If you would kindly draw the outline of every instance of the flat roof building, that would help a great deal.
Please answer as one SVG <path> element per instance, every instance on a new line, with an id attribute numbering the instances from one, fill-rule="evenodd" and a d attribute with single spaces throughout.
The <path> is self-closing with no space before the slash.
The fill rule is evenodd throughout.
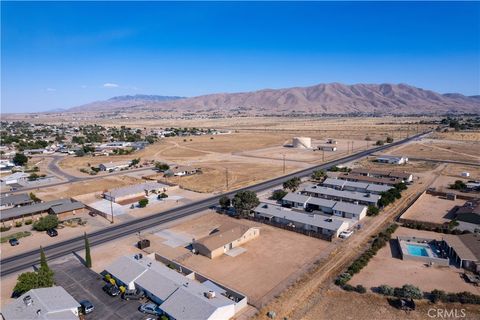
<path id="1" fill-rule="evenodd" d="M 115 202 L 120 202 L 125 201 L 129 199 L 149 196 L 152 193 L 160 193 L 168 191 L 169 186 L 165 184 L 159 183 L 155 181 L 150 181 L 139 184 L 131 185 L 123 187 L 117 188 L 107 191 L 103 192 L 102 196 L 107 200 Z"/>
<path id="2" fill-rule="evenodd" d="M 404 156 L 394 156 L 382 155 L 384 156 L 379 156 L 376 158 L 376 162 L 390 164 L 395 164 L 399 165 L 408 163 L 408 158 Z"/>
<path id="3" fill-rule="evenodd" d="M 372 184 L 381 185 L 393 186 L 399 183 L 403 183 L 402 179 L 394 178 L 382 178 L 367 176 L 359 174 L 351 173 L 340 173 L 336 175 L 337 180 L 338 179 L 356 182 L 363 182 Z"/>
<path id="4" fill-rule="evenodd" d="M 137 258 L 122 256 L 105 269 L 117 282 L 131 289 L 135 288 L 144 291 L 146 296 L 157 304 L 162 311 L 172 319 L 194 319 L 198 320 L 211 319 L 231 319 L 246 303 L 246 298 L 235 292 L 228 292 L 229 289 L 204 277 L 185 269 L 186 274 L 170 268 L 155 260 L 147 257 Z M 241 298 L 234 300 L 227 298 L 232 294 Z"/>
<path id="5" fill-rule="evenodd" d="M 326 235 L 337 237 L 342 231 L 346 231 L 350 225 L 347 222 L 341 219 L 331 216 L 316 214 L 299 212 L 292 209 L 286 208 L 270 204 L 262 203 L 254 209 L 255 217 L 285 225 L 292 225 L 298 228 Z"/>
<path id="6" fill-rule="evenodd" d="M 408 183 L 413 181 L 413 176 L 411 173 L 396 171 L 390 171 L 372 170 L 360 168 L 355 168 L 351 170 L 352 175 L 353 174 L 357 174 L 371 177 L 384 178 L 394 178 L 402 180 L 402 182 Z"/>
<path id="7" fill-rule="evenodd" d="M 322 183 L 322 187 L 323 186 L 339 190 L 355 191 L 360 192 L 367 193 L 380 194 L 389 190 L 393 187 L 390 186 L 371 184 L 364 182 L 358 182 L 350 181 L 339 179 L 328 178 Z"/>
<path id="8" fill-rule="evenodd" d="M 41 202 L 23 206 L 6 209 L 0 211 L 0 221 L 5 221 L 9 220 L 37 214 L 45 213 L 54 214 L 59 214 L 83 209 L 86 206 L 82 203 L 71 199 L 59 199 L 45 202 Z"/>
<path id="9" fill-rule="evenodd" d="M 302 194 L 327 199 L 338 201 L 342 201 L 349 202 L 366 205 L 376 205 L 381 196 L 376 194 L 366 193 L 351 191 L 342 190 L 338 190 L 321 186 L 314 185 L 305 186 L 301 191 Z"/>
<path id="10" fill-rule="evenodd" d="M 99 169 L 102 171 L 116 171 L 127 168 L 131 165 L 131 161 L 129 160 L 127 161 L 121 161 L 115 162 L 103 163 L 99 165 Z"/>

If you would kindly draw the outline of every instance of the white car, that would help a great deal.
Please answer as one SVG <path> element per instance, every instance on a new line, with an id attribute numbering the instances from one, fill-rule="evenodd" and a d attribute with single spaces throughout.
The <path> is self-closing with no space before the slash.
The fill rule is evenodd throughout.
<path id="1" fill-rule="evenodd" d="M 342 231 L 339 235 L 340 238 L 345 239 L 349 238 L 353 233 L 353 231 Z"/>

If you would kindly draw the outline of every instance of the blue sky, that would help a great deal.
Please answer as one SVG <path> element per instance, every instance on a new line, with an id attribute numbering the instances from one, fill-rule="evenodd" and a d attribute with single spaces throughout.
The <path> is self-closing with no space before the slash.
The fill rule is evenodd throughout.
<path id="1" fill-rule="evenodd" d="M 327 82 L 356 83 L 406 83 L 443 93 L 457 92 L 469 95 L 480 94 L 480 2 L 452 3 L 373 2 L 295 3 L 290 2 L 234 3 L 87 2 L 2 2 L 1 23 L 2 30 L 1 87 L 2 112 L 31 112 L 70 107 L 118 95 L 143 93 L 148 94 L 191 96 L 220 92 L 234 92 L 308 85 Z"/>

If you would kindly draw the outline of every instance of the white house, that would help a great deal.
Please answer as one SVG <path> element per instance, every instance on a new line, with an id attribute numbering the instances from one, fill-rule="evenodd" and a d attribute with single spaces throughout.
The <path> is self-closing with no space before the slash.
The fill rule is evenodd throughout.
<path id="1" fill-rule="evenodd" d="M 383 155 L 385 156 L 380 156 L 376 158 L 376 161 L 380 163 L 395 164 L 399 165 L 408 163 L 408 158 L 404 156 L 393 156 Z"/>
<path id="2" fill-rule="evenodd" d="M 99 165 L 99 169 L 102 171 L 116 171 L 130 167 L 131 161 L 117 161 L 119 162 L 115 162 L 103 163 Z"/>
<path id="3" fill-rule="evenodd" d="M 25 181 L 28 177 L 29 176 L 27 173 L 21 172 L 16 172 L 12 174 L 1 178 L 0 177 L 0 182 L 5 183 L 6 185 L 19 183 Z"/>
<path id="4" fill-rule="evenodd" d="M 79 320 L 79 310 L 80 304 L 63 288 L 59 286 L 52 287 L 33 289 L 25 293 L 11 303 L 3 307 L 1 311 L 4 320 L 50 320 L 54 319 L 69 320 Z"/>

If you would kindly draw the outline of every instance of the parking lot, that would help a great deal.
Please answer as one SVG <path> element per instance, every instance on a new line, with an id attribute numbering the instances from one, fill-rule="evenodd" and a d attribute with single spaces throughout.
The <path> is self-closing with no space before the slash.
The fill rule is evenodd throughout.
<path id="1" fill-rule="evenodd" d="M 121 319 L 142 320 L 150 317 L 138 311 L 138 307 L 144 302 L 134 300 L 126 301 L 118 297 L 112 297 L 105 293 L 102 288 L 105 283 L 100 275 L 86 267 L 73 255 L 63 259 L 49 263 L 50 267 L 55 273 L 55 284 L 61 286 L 78 301 L 88 300 L 94 305 L 95 310 L 86 316 L 86 319 Z"/>

